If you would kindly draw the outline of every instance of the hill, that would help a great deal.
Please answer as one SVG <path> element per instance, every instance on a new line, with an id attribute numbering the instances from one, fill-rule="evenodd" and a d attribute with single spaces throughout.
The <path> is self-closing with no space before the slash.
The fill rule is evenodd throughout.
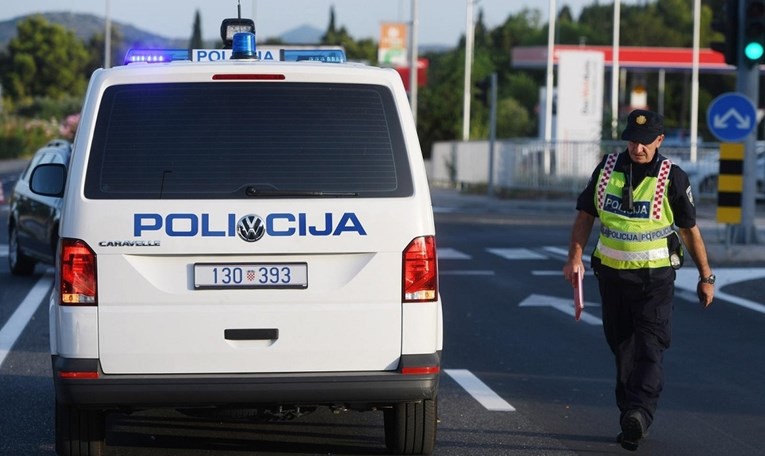
<path id="1" fill-rule="evenodd" d="M 96 15 L 65 12 L 51 12 L 40 14 L 47 20 L 52 23 L 61 25 L 68 29 L 73 30 L 78 37 L 87 43 L 95 34 L 103 34 L 105 27 L 105 19 Z M 113 21 L 112 25 L 119 28 L 129 46 L 136 46 L 178 48 L 187 48 L 189 38 L 170 38 L 144 31 L 131 25 Z M 323 32 L 309 25 L 304 25 L 286 32 L 278 38 L 282 43 L 293 44 L 319 43 Z M 22 16 L 10 20 L 0 21 L 0 50 L 5 49 L 12 38 L 17 35 L 17 23 L 24 20 L 30 16 Z M 216 39 L 215 42 L 207 42 L 207 46 L 214 48 L 220 47 L 220 43 Z"/>
<path id="2" fill-rule="evenodd" d="M 40 14 L 49 22 L 61 25 L 68 29 L 73 30 L 78 37 L 87 43 L 95 34 L 103 34 L 105 27 L 105 22 L 104 18 L 89 14 L 62 12 L 52 12 Z M 189 38 L 170 38 L 144 31 L 128 24 L 112 21 L 112 25 L 119 28 L 127 43 L 132 46 L 143 46 L 177 48 L 187 48 Z M 17 23 L 24 20 L 30 16 L 22 16 L 13 19 L 0 22 L 0 49 L 5 49 L 12 38 L 17 35 Z"/>

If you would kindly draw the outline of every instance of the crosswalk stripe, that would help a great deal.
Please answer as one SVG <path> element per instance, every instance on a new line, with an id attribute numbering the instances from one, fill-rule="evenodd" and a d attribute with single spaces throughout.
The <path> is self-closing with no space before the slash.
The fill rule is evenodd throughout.
<path id="1" fill-rule="evenodd" d="M 438 273 L 442 276 L 451 275 L 461 275 L 480 276 L 484 276 L 495 275 L 495 272 L 491 270 L 443 270 Z"/>
<path id="2" fill-rule="evenodd" d="M 547 259 L 546 256 L 529 249 L 523 248 L 487 248 L 486 250 L 491 253 L 506 259 L 513 260 L 545 259 Z"/>
<path id="3" fill-rule="evenodd" d="M 517 411 L 514 407 L 499 396 L 484 383 L 468 370 L 464 369 L 445 369 L 444 372 L 457 382 L 460 386 L 489 411 Z"/>
<path id="4" fill-rule="evenodd" d="M 548 259 L 551 257 L 532 249 L 526 248 L 486 248 L 485 251 L 509 260 L 527 260 Z M 474 258 L 471 255 L 456 249 L 447 247 L 438 247 L 438 258 L 441 260 L 469 260 Z M 567 252 L 563 248 L 551 247 L 543 247 L 542 250 L 548 251 L 553 257 L 566 256 Z"/>
<path id="5" fill-rule="evenodd" d="M 469 255 L 452 248 L 441 248 L 439 247 L 437 251 L 438 259 L 442 260 L 447 259 L 451 260 L 460 259 L 460 260 L 465 259 L 469 259 L 473 258 Z"/>
<path id="6" fill-rule="evenodd" d="M 567 256 L 568 255 L 568 251 L 564 248 L 552 246 L 544 246 L 543 249 L 544 250 L 554 254 Z"/>

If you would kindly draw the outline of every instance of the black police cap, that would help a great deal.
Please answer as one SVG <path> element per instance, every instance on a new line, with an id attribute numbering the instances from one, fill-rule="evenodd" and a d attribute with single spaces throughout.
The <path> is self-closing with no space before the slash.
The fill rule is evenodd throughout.
<path id="1" fill-rule="evenodd" d="M 664 134 L 664 121 L 663 116 L 653 111 L 637 109 L 633 111 L 628 115 L 626 127 L 622 133 L 621 137 L 623 140 L 632 141 L 642 144 L 649 144 L 656 140 L 659 135 Z"/>

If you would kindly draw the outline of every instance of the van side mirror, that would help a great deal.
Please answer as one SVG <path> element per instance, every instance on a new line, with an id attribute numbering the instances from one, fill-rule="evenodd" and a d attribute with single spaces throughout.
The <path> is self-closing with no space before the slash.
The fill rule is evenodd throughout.
<path id="1" fill-rule="evenodd" d="M 44 196 L 59 197 L 63 196 L 66 179 L 67 170 L 65 165 L 61 164 L 43 164 L 36 167 L 32 172 L 30 179 L 30 188 L 32 192 Z"/>

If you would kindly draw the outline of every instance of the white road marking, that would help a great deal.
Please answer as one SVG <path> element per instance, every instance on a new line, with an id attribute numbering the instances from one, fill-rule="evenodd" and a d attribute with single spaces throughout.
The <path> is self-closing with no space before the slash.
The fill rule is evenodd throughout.
<path id="1" fill-rule="evenodd" d="M 546 256 L 525 248 L 487 248 L 486 250 L 491 253 L 506 259 L 511 260 L 547 259 Z"/>
<path id="2" fill-rule="evenodd" d="M 0 367 L 18 338 L 50 290 L 53 280 L 51 273 L 46 273 L 37 282 L 30 291 L 10 318 L 0 330 Z"/>
<path id="3" fill-rule="evenodd" d="M 445 260 L 443 259 L 452 260 L 458 259 L 460 260 L 469 259 L 473 258 L 471 256 L 452 248 L 442 248 L 438 247 L 437 250 L 437 256 L 439 260 Z"/>
<path id="4" fill-rule="evenodd" d="M 514 407 L 499 396 L 484 383 L 468 370 L 462 369 L 445 369 L 444 372 L 457 382 L 460 386 L 489 411 L 517 411 Z"/>
<path id="5" fill-rule="evenodd" d="M 715 286 L 715 300 L 720 299 L 731 303 L 760 313 L 765 314 L 765 305 L 719 291 L 724 286 L 739 282 L 749 281 L 755 279 L 765 278 L 765 268 L 722 268 L 713 270 L 717 278 Z M 692 268 L 684 268 L 677 271 L 676 288 L 684 290 L 691 295 L 691 301 L 698 302 L 696 295 L 696 290 L 698 283 L 698 273 L 696 269 Z"/>
<path id="6" fill-rule="evenodd" d="M 495 275 L 495 271 L 489 270 L 440 270 L 439 275 L 443 276 L 450 275 L 483 276 L 491 276 Z"/>
<path id="7" fill-rule="evenodd" d="M 544 246 L 543 249 L 544 250 L 557 255 L 567 256 L 568 254 L 567 250 L 563 248 L 552 246 Z"/>
<path id="8" fill-rule="evenodd" d="M 7 257 L 9 253 L 7 252 L 9 252 L 8 248 L 9 248 L 7 244 L 0 244 L 0 257 Z"/>
<path id="9" fill-rule="evenodd" d="M 551 307 L 568 315 L 574 318 L 574 311 L 573 298 L 567 299 L 544 295 L 536 294 L 532 294 L 519 303 L 519 307 Z M 602 320 L 584 311 L 581 314 L 580 321 L 593 325 L 602 325 Z M 585 301 L 585 307 L 598 307 L 599 304 Z"/>
<path id="10" fill-rule="evenodd" d="M 751 280 L 765 278 L 765 268 L 720 268 L 714 270 L 717 278 L 715 286 L 715 300 L 719 299 L 760 313 L 765 314 L 765 304 L 753 301 L 720 291 L 723 286 Z M 676 291 L 675 296 L 679 298 L 693 302 L 697 302 L 696 289 L 698 282 L 698 271 L 690 266 L 677 271 L 677 275 L 675 283 Z M 535 270 L 530 272 L 536 276 L 562 276 L 562 270 Z M 592 271 L 587 271 L 585 276 L 592 275 Z"/>
<path id="11" fill-rule="evenodd" d="M 564 278 L 562 268 L 559 270 L 531 270 L 531 274 L 535 276 L 558 276 L 562 279 Z M 585 272 L 585 277 L 590 276 L 594 276 L 593 272 L 589 270 Z"/>
<path id="12" fill-rule="evenodd" d="M 568 257 L 568 250 L 564 248 L 557 247 L 551 246 L 544 246 L 542 249 L 548 252 L 553 255 L 562 257 L 566 260 Z M 590 255 L 583 255 L 582 259 L 584 263 L 588 264 L 592 261 Z"/>

